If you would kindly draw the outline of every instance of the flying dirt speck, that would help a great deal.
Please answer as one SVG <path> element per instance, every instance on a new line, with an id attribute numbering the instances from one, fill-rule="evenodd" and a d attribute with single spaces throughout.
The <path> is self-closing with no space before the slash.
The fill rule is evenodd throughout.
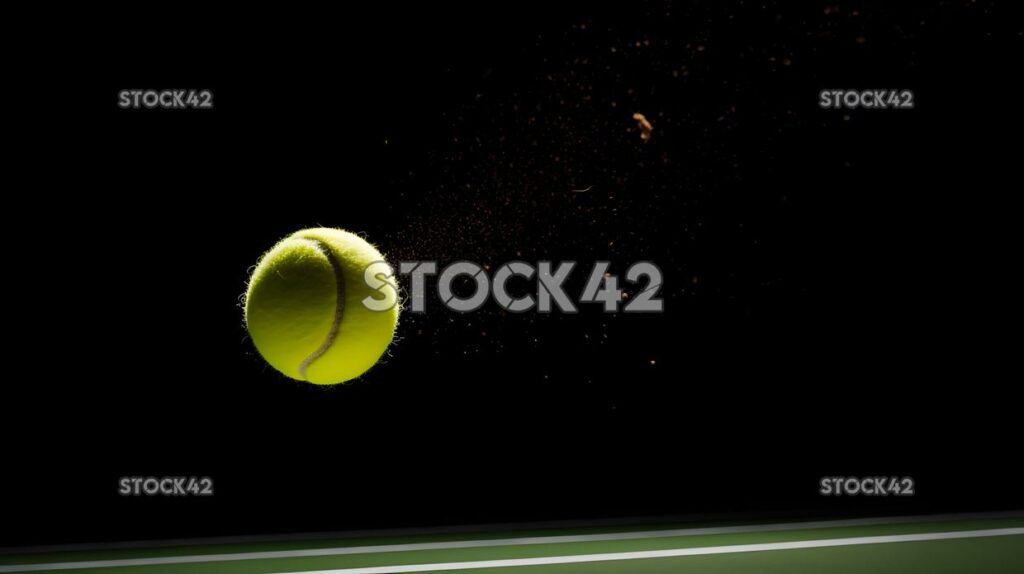
<path id="1" fill-rule="evenodd" d="M 640 136 L 642 141 L 646 142 L 650 140 L 653 129 L 652 125 L 642 113 L 637 112 L 633 114 L 632 118 L 638 123 L 638 127 L 640 130 Z"/>

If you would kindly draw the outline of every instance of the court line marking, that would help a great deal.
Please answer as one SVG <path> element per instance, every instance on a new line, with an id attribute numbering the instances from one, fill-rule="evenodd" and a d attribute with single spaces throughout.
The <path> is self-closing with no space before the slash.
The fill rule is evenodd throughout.
<path id="1" fill-rule="evenodd" d="M 56 552 L 91 551 L 113 551 L 127 549 L 150 549 L 230 545 L 253 545 L 257 544 L 348 540 L 359 539 L 425 536 L 442 536 L 454 537 L 459 535 L 492 534 L 530 530 L 557 530 L 602 528 L 607 531 L 613 528 L 647 523 L 653 528 L 655 524 L 669 525 L 694 522 L 694 514 L 677 516 L 637 517 L 624 519 L 547 521 L 541 522 L 494 523 L 455 526 L 378 529 L 281 534 L 225 536 L 198 538 L 177 538 L 153 540 L 137 540 L 117 542 L 80 543 L 26 546 L 0 546 L 0 555 L 27 554 L 43 554 Z M 991 519 L 1024 518 L 1024 510 L 1011 511 L 876 517 L 832 520 L 826 523 L 837 526 L 948 522 Z M 735 524 L 731 527 L 746 527 L 750 524 Z M 799 524 L 800 520 L 795 518 L 789 524 Z M 820 520 L 818 524 L 827 524 Z"/>
<path id="2" fill-rule="evenodd" d="M 24 572 L 183 564 L 253 560 L 338 556 L 360 554 L 514 546 L 666 538 L 706 535 L 793 531 L 814 529 L 913 523 L 897 520 L 869 518 L 842 520 L 675 529 L 579 535 L 560 535 L 529 537 L 378 545 L 235 553 L 180 555 L 174 556 L 80 561 L 49 563 L 0 565 L 0 573 Z"/>
<path id="3" fill-rule="evenodd" d="M 1024 528 L 997 529 L 953 532 L 847 538 L 839 539 L 738 545 L 667 550 L 628 552 L 516 559 L 488 560 L 484 561 L 369 567 L 297 572 L 287 574 L 389 574 L 511 567 L 598 562 L 690 556 L 819 548 L 891 543 L 1020 535 L 1024 535 Z"/>

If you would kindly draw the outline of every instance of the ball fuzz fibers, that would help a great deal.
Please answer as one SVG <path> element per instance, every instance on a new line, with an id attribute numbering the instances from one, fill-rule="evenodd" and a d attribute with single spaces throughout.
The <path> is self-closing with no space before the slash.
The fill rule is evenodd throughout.
<path id="1" fill-rule="evenodd" d="M 358 377 L 375 365 L 392 340 L 400 311 L 394 274 L 375 247 L 357 235 L 340 229 L 314 228 L 299 231 L 280 241 L 261 258 L 250 279 L 245 302 L 245 323 L 257 350 L 270 365 L 288 377 L 321 385 L 341 383 Z M 371 310 L 363 303 L 368 297 L 377 302 L 385 301 L 385 310 Z M 386 306 L 388 297 L 393 304 Z"/>

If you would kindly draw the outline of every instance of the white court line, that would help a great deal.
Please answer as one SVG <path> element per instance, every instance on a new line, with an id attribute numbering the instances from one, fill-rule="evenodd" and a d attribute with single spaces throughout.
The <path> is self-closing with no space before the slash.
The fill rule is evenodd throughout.
<path id="1" fill-rule="evenodd" d="M 740 545 L 664 550 L 516 559 L 373 567 L 297 572 L 291 574 L 392 574 L 491 568 L 514 567 L 643 559 L 753 552 L 891 543 L 1019 535 L 1024 535 L 1024 528 L 996 529 L 937 533 L 864 537 Z"/>
<path id="2" fill-rule="evenodd" d="M 926 520 L 912 520 L 906 517 L 892 519 L 878 518 L 713 527 L 659 530 L 580 535 L 564 535 L 512 538 L 398 544 L 234 553 L 82 561 L 40 564 L 0 565 L 0 573 L 44 571 L 181 564 L 333 556 L 412 551 L 457 549 L 628 540 L 707 535 L 768 532 L 894 524 L 926 523 Z"/>
<path id="3" fill-rule="evenodd" d="M 615 527 L 649 523 L 668 525 L 673 523 L 670 517 L 659 516 L 595 521 L 573 520 L 534 522 L 502 523 L 431 527 L 396 528 L 258 535 L 246 535 L 148 540 L 134 540 L 118 542 L 80 543 L 27 546 L 0 546 L 0 555 L 23 555 L 65 552 L 104 552 L 128 549 L 142 549 L 157 550 L 161 548 L 210 547 L 229 545 L 250 545 L 276 543 L 296 543 L 322 541 L 333 541 L 359 539 L 437 536 L 455 537 L 489 532 L 496 533 L 522 531 L 547 531 L 601 528 L 608 532 Z M 948 522 L 968 520 L 992 520 L 1024 517 L 1024 512 L 1020 511 L 989 512 L 880 517 L 853 519 L 866 524 L 895 524 Z M 693 522 L 694 515 L 682 515 L 673 518 L 675 523 Z M 842 526 L 847 520 L 829 521 L 829 525 Z"/>

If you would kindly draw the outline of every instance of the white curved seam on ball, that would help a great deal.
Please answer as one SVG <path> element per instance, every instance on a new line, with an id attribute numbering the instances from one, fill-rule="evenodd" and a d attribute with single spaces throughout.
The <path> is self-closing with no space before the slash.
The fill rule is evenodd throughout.
<path id="1" fill-rule="evenodd" d="M 326 339 L 321 345 L 300 363 L 298 371 L 301 378 L 306 379 L 306 371 L 312 363 L 326 353 L 336 339 L 344 313 L 345 301 L 345 283 L 343 270 L 328 246 L 322 241 L 315 239 L 307 239 L 313 242 L 316 246 L 327 258 L 334 273 L 337 291 L 337 300 L 334 318 Z"/>

